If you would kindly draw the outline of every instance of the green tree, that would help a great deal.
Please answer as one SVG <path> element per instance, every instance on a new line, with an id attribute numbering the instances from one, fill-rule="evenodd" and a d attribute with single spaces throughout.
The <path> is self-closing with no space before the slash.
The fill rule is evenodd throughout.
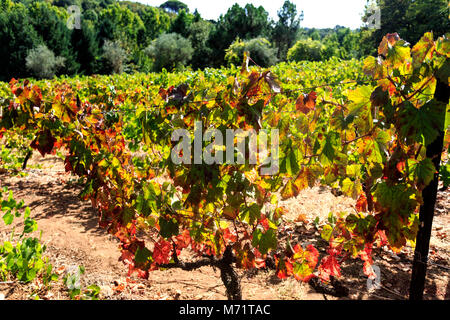
<path id="1" fill-rule="evenodd" d="M 433 31 L 436 36 L 440 36 L 450 31 L 450 25 L 448 0 L 376 0 L 376 3 L 381 12 L 381 28 L 373 31 L 372 36 L 367 40 L 371 40 L 371 45 L 377 47 L 385 34 L 398 32 L 401 38 L 411 43 L 416 43 L 426 31 Z M 368 0 L 366 6 L 365 15 L 362 20 L 366 21 L 373 13 L 372 1 Z"/>
<path id="2" fill-rule="evenodd" d="M 287 59 L 290 61 L 301 61 L 305 60 L 310 61 L 321 61 L 324 57 L 325 46 L 318 40 L 307 39 L 305 40 L 301 40 L 297 41 L 293 47 L 288 50 Z"/>
<path id="3" fill-rule="evenodd" d="M 127 52 L 123 49 L 118 41 L 113 42 L 113 41 L 106 40 L 103 46 L 103 57 L 109 65 L 111 72 L 120 74 L 125 71 L 127 59 Z"/>
<path id="4" fill-rule="evenodd" d="M 248 4 L 243 8 L 236 4 L 229 9 L 225 15 L 221 15 L 214 29 L 211 33 L 209 41 L 209 46 L 214 50 L 213 54 L 214 58 L 213 65 L 218 66 L 224 63 L 224 59 L 225 51 L 237 37 L 246 40 L 261 37 L 266 37 L 270 35 L 271 31 L 271 24 L 268 18 L 269 14 L 262 6 L 256 7 L 251 4 Z"/>
<path id="5" fill-rule="evenodd" d="M 81 29 L 74 29 L 72 35 L 71 39 L 72 47 L 74 48 L 75 58 L 78 64 L 80 65 L 79 72 L 83 74 L 89 75 L 94 73 L 98 71 L 97 61 L 97 57 L 99 53 L 99 49 L 97 39 L 97 35 L 96 30 L 92 22 L 88 20 L 82 20 Z"/>
<path id="6" fill-rule="evenodd" d="M 191 62 L 193 68 L 202 68 L 208 66 L 213 51 L 208 45 L 208 40 L 213 26 L 211 22 L 203 20 L 201 20 L 192 23 L 189 28 L 189 39 L 191 43 L 194 50 Z"/>
<path id="7" fill-rule="evenodd" d="M 170 33 L 168 34 L 164 34 L 157 38 L 152 45 L 151 45 L 145 50 L 149 56 L 154 59 L 154 67 L 155 71 L 160 71 L 164 68 L 171 70 L 173 68 L 186 65 L 190 60 L 192 58 L 193 50 L 191 43 L 188 39 L 184 38 L 178 34 L 174 33 Z"/>
<path id="8" fill-rule="evenodd" d="M 171 0 L 172 1 L 167 1 L 160 5 L 160 8 L 173 13 L 177 13 L 181 11 L 182 10 L 186 10 L 184 11 L 189 12 L 189 9 L 187 5 L 181 1 Z"/>
<path id="9" fill-rule="evenodd" d="M 117 40 L 119 39 L 133 49 L 138 46 L 145 37 L 145 28 L 143 23 L 138 14 L 133 12 L 129 9 L 114 3 L 101 11 L 99 15 L 99 36 L 102 42 L 105 40 Z"/>
<path id="10" fill-rule="evenodd" d="M 96 24 L 98 21 L 98 11 L 96 11 L 92 9 L 87 9 L 89 10 L 83 11 L 82 18 L 85 20 L 89 20 Z"/>
<path id="11" fill-rule="evenodd" d="M 194 12 L 193 16 L 194 14 L 193 22 L 198 22 L 202 20 L 201 16 L 197 9 L 196 8 Z"/>
<path id="12" fill-rule="evenodd" d="M 115 43 L 119 40 L 121 48 L 126 49 L 126 53 L 129 58 L 130 66 L 140 66 L 142 63 L 142 56 L 141 52 L 145 48 L 146 40 L 145 38 L 146 30 L 142 21 L 138 14 L 126 7 L 115 4 L 109 6 L 101 11 L 99 17 L 99 43 L 102 47 L 106 40 L 109 40 Z"/>
<path id="13" fill-rule="evenodd" d="M 277 63 L 277 49 L 272 47 L 270 43 L 267 39 L 263 38 L 256 38 L 251 40 L 243 41 L 238 39 L 230 45 L 230 46 L 226 51 L 225 59 L 229 65 L 232 63 L 236 65 L 240 65 L 243 60 L 245 51 L 249 52 L 251 59 L 259 65 L 263 67 L 268 67 L 273 65 Z"/>
<path id="14" fill-rule="evenodd" d="M 144 25 L 145 29 L 145 46 L 149 45 L 152 40 L 156 38 L 161 34 L 169 31 L 170 25 L 170 16 L 166 13 L 160 9 L 152 7 L 146 6 L 144 10 L 138 11 L 138 13 Z"/>
<path id="15" fill-rule="evenodd" d="M 52 0 L 52 4 L 58 7 L 66 8 L 71 5 L 76 5 L 81 6 L 83 13 L 87 10 L 92 9 L 96 11 L 99 11 L 114 3 L 117 0 Z M 27 0 L 31 2 L 36 0 Z"/>
<path id="16" fill-rule="evenodd" d="M 20 3 L 15 3 L 9 0 L 0 0 L 0 80 L 4 81 L 8 81 L 13 77 L 25 77 L 29 74 L 24 63 L 29 50 L 37 46 L 40 41 L 38 35 L 34 29 L 29 17 L 26 7 Z"/>
<path id="17" fill-rule="evenodd" d="M 181 10 L 180 10 L 177 16 L 173 21 L 170 29 L 170 33 L 177 33 L 181 35 L 185 38 L 189 36 L 189 28 L 192 22 L 194 17 L 190 14 L 189 14 L 183 9 Z"/>
<path id="18" fill-rule="evenodd" d="M 139 3 L 126 1 L 121 1 L 120 5 L 129 9 L 134 13 L 138 14 L 142 21 L 145 29 L 144 35 L 145 41 L 142 46 L 146 47 L 152 40 L 156 38 L 161 34 L 169 31 L 172 19 L 171 15 L 160 8 L 154 7 Z"/>
<path id="19" fill-rule="evenodd" d="M 303 11 L 299 16 L 297 13 L 296 5 L 289 1 L 285 1 L 282 7 L 278 12 L 278 20 L 275 25 L 273 30 L 272 37 L 273 41 L 278 49 L 277 55 L 279 59 L 285 60 L 288 49 L 293 46 L 296 39 L 300 24 L 303 19 Z"/>
<path id="20" fill-rule="evenodd" d="M 65 58 L 60 56 L 56 56 L 53 52 L 44 45 L 39 45 L 37 48 L 30 50 L 26 58 L 26 67 L 38 78 L 50 78 L 54 77 L 57 71 L 63 67 L 65 62 Z"/>
<path id="21" fill-rule="evenodd" d="M 79 67 L 75 60 L 73 49 L 71 45 L 71 31 L 67 26 L 67 21 L 68 15 L 66 10 L 58 8 L 46 2 L 33 2 L 28 9 L 30 19 L 34 28 L 42 39 L 42 41 L 55 55 L 65 57 L 65 67 L 62 71 L 68 74 L 72 74 L 76 73 Z"/>
<path id="22" fill-rule="evenodd" d="M 333 56 L 343 59 L 360 58 L 362 55 L 362 53 L 359 46 L 360 32 L 352 30 L 348 28 L 340 26 L 336 26 L 330 33 L 323 38 L 321 42 L 324 44 L 324 58 L 327 59 Z"/>

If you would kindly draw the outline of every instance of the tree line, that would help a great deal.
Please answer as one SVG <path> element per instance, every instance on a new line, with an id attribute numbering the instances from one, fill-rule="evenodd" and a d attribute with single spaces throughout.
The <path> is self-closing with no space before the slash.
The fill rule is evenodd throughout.
<path id="1" fill-rule="evenodd" d="M 302 27 L 303 13 L 299 11 L 294 3 L 286 0 L 278 12 L 278 18 L 274 21 L 263 7 L 248 4 L 243 7 L 236 4 L 216 20 L 205 20 L 197 11 L 191 12 L 186 4 L 179 1 L 167 1 L 158 8 L 134 2 L 110 0 L 0 0 L 0 80 L 7 81 L 14 77 L 27 77 L 50 78 L 56 75 L 97 74 L 145 72 L 167 70 L 189 66 L 195 69 L 241 63 L 245 51 L 249 51 L 253 61 L 264 67 L 288 60 L 303 60 L 318 61 L 336 57 L 343 59 L 359 58 L 363 56 L 376 53 L 374 49 L 386 33 L 397 32 L 406 40 L 415 43 L 425 31 L 433 30 L 439 36 L 450 30 L 447 0 L 376 0 L 381 12 L 381 26 L 378 30 L 365 27 L 354 30 L 340 26 L 330 29 L 311 29 Z M 370 4 L 368 0 L 363 21 L 368 21 L 372 13 Z M 77 17 L 70 9 L 75 5 L 81 14 Z"/>

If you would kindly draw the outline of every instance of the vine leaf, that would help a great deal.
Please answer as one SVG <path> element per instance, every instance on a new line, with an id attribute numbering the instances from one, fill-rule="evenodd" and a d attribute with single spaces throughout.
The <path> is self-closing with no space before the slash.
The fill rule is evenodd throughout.
<path id="1" fill-rule="evenodd" d="M 413 61 L 413 68 L 418 68 L 422 64 L 425 59 L 428 59 L 432 57 L 435 47 L 433 39 L 433 33 L 431 32 L 427 32 L 422 37 L 413 48 L 411 52 Z"/>
<path id="2" fill-rule="evenodd" d="M 296 102 L 296 109 L 301 112 L 307 115 L 310 111 L 314 110 L 316 104 L 317 94 L 317 93 L 313 91 L 308 94 L 300 94 Z"/>
<path id="3" fill-rule="evenodd" d="M 320 278 L 324 281 L 328 282 L 329 281 L 331 276 L 336 277 L 340 277 L 341 275 L 341 270 L 340 265 L 334 254 L 330 254 L 329 256 L 324 257 L 321 261 L 321 263 L 318 269 L 320 276 Z"/>
<path id="4" fill-rule="evenodd" d="M 168 263 L 170 259 L 170 255 L 172 248 L 170 242 L 163 240 L 158 241 L 160 242 L 155 243 L 155 244 L 152 257 L 157 264 L 163 264 Z"/>
<path id="5" fill-rule="evenodd" d="M 285 200 L 290 198 L 295 197 L 299 194 L 299 190 L 297 186 L 293 183 L 292 184 L 292 180 L 289 180 L 284 187 L 281 192 L 282 199 Z"/>
<path id="6" fill-rule="evenodd" d="M 380 79 L 384 77 L 385 76 L 385 72 L 383 66 L 382 67 L 382 62 L 380 57 L 376 58 L 372 56 L 368 56 L 370 57 L 365 58 L 363 62 L 363 72 L 367 75 Z"/>
<path id="7" fill-rule="evenodd" d="M 417 183 L 420 189 L 422 189 L 426 187 L 433 179 L 436 172 L 436 170 L 433 163 L 432 163 L 431 159 L 427 158 L 417 163 L 417 164 L 414 170 L 417 181 Z"/>
<path id="8" fill-rule="evenodd" d="M 383 38 L 378 48 L 378 54 L 383 56 L 386 57 L 390 48 L 392 48 L 400 39 L 398 33 L 390 33 L 383 37 Z"/>
<path id="9" fill-rule="evenodd" d="M 159 220 L 160 232 L 161 236 L 167 239 L 173 236 L 174 236 L 178 235 L 179 231 L 179 225 L 176 219 L 166 219 L 160 216 Z"/>
<path id="10" fill-rule="evenodd" d="M 275 249 L 277 245 L 277 235 L 276 230 L 272 229 L 270 229 L 265 232 L 262 231 L 261 228 L 256 228 L 254 232 L 253 233 L 252 245 L 259 250 L 261 254 L 265 254 L 271 249 Z"/>
<path id="11" fill-rule="evenodd" d="M 422 143 L 427 146 L 437 138 L 439 130 L 444 126 L 444 119 L 441 119 L 440 104 L 434 100 L 431 100 L 419 109 L 418 109 L 411 103 L 407 101 L 402 104 L 397 118 L 398 120 L 397 127 L 402 136 L 412 139 L 417 142 Z"/>
<path id="12" fill-rule="evenodd" d="M 308 282 L 314 276 L 313 272 L 318 262 L 318 258 L 319 254 L 316 248 L 309 244 L 305 250 L 298 244 L 293 248 L 294 254 L 293 258 L 295 261 L 293 264 L 293 274 L 296 279 L 300 281 Z"/>
<path id="13" fill-rule="evenodd" d="M 34 149 L 36 149 L 40 152 L 43 157 L 47 154 L 51 154 L 52 151 L 55 144 L 57 140 L 53 136 L 50 130 L 46 130 L 39 132 L 37 136 L 33 141 L 30 146 Z"/>
<path id="14" fill-rule="evenodd" d="M 281 92 L 281 88 L 277 81 L 276 80 L 273 74 L 270 71 L 265 74 L 264 79 L 269 86 L 272 91 L 276 93 L 280 93 Z"/>

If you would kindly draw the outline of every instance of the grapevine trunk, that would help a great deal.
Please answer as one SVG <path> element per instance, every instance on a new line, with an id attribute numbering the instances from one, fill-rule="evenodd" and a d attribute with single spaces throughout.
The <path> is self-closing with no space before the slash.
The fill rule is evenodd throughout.
<path id="1" fill-rule="evenodd" d="M 410 300 L 422 300 L 427 269 L 427 264 L 431 232 L 438 187 L 440 163 L 443 148 L 444 132 L 440 127 L 439 135 L 427 148 L 426 156 L 432 160 L 436 170 L 433 181 L 422 191 L 423 200 L 423 204 L 420 208 L 419 218 L 420 222 L 416 243 L 411 282 L 410 285 Z M 443 102 L 446 106 L 449 102 L 450 90 L 449 86 L 438 78 L 434 97 L 438 101 Z M 442 113 L 442 118 L 445 119 L 445 107 Z"/>

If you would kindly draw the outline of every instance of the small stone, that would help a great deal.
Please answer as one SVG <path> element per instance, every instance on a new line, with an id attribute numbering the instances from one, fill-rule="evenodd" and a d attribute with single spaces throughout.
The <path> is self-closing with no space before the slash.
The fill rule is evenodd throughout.
<path id="1" fill-rule="evenodd" d="M 113 291 L 111 287 L 106 285 L 102 286 L 100 286 L 100 291 L 103 296 L 108 297 L 112 296 L 113 295 Z"/>

